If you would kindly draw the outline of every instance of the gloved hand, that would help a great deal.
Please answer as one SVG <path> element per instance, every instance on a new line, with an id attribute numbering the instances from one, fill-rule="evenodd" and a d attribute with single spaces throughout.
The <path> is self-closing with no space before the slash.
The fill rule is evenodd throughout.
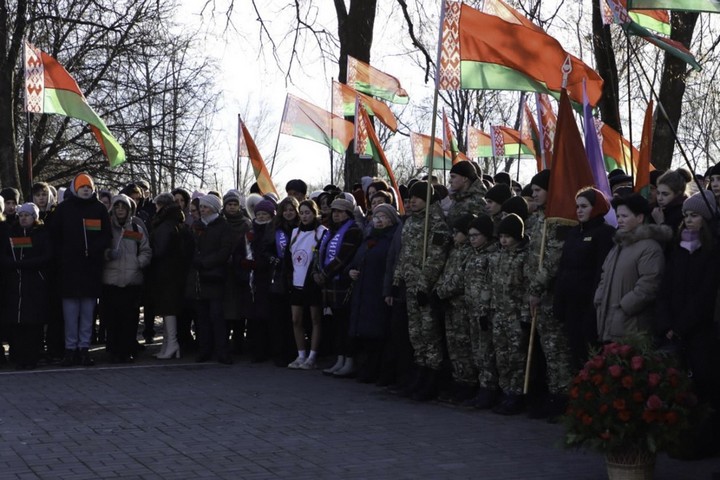
<path id="1" fill-rule="evenodd" d="M 427 293 L 424 291 L 418 291 L 416 294 L 416 298 L 417 302 L 420 307 L 424 307 L 428 305 L 429 301 L 429 297 Z"/>

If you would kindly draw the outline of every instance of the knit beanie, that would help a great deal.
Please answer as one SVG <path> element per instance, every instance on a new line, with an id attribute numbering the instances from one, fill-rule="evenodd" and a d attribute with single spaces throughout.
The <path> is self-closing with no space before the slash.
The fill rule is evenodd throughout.
<path id="1" fill-rule="evenodd" d="M 498 227 L 498 235 L 504 234 L 512 237 L 519 241 L 523 240 L 524 234 L 524 224 L 522 219 L 518 215 L 514 214 L 510 214 L 503 218 Z"/>
<path id="2" fill-rule="evenodd" d="M 504 183 L 499 183 L 494 186 L 486 193 L 485 198 L 493 201 L 501 205 L 506 201 L 512 197 L 512 192 L 509 185 Z"/>
<path id="3" fill-rule="evenodd" d="M 31 202 L 27 202 L 17 207 L 16 213 L 19 215 L 21 213 L 28 213 L 33 216 L 37 220 L 39 217 L 39 209 L 35 204 Z"/>
<path id="4" fill-rule="evenodd" d="M 368 176 L 364 176 L 360 178 L 361 182 L 361 186 L 363 193 L 367 193 L 368 189 L 373 182 L 373 177 Z"/>
<path id="5" fill-rule="evenodd" d="M 610 209 L 610 204 L 607 198 L 603 192 L 593 187 L 587 187 L 578 192 L 575 198 L 581 197 L 586 199 L 591 204 L 592 208 L 590 215 L 590 218 L 595 218 L 607 214 Z"/>
<path id="6" fill-rule="evenodd" d="M 77 195 L 78 190 L 83 186 L 87 186 L 94 190 L 94 183 L 92 178 L 88 174 L 84 173 L 79 173 L 73 180 L 71 184 L 71 190 L 74 195 Z"/>
<path id="7" fill-rule="evenodd" d="M 432 185 L 425 181 L 419 181 L 415 182 L 409 190 L 408 198 L 417 197 L 426 202 L 427 197 L 428 187 L 430 189 L 430 193 L 431 203 L 433 202 L 434 194 L 434 190 Z"/>
<path id="8" fill-rule="evenodd" d="M 354 215 L 354 211 L 355 207 L 351 201 L 344 198 L 337 198 L 333 200 L 330 206 L 331 210 L 335 210 L 344 211 L 348 213 L 351 217 Z"/>
<path id="9" fill-rule="evenodd" d="M 0 191 L 0 195 L 5 201 L 12 200 L 14 201 L 16 205 L 19 204 L 20 198 L 20 194 L 18 190 L 14 188 L 5 188 Z"/>
<path id="10" fill-rule="evenodd" d="M 475 229 L 479 231 L 485 238 L 489 240 L 493 238 L 494 225 L 491 217 L 483 213 L 471 221 L 468 230 Z"/>
<path id="11" fill-rule="evenodd" d="M 495 184 L 505 184 L 509 186 L 511 185 L 511 178 L 509 173 L 505 172 L 498 172 L 493 178 Z"/>
<path id="12" fill-rule="evenodd" d="M 288 181 L 285 188 L 286 192 L 293 191 L 297 192 L 303 195 L 307 195 L 307 184 L 303 180 L 299 179 L 293 179 Z"/>
<path id="13" fill-rule="evenodd" d="M 451 174 L 457 174 L 468 178 L 472 181 L 476 180 L 478 177 L 477 173 L 471 162 L 467 161 L 460 161 L 453 165 L 450 171 Z"/>
<path id="14" fill-rule="evenodd" d="M 532 197 L 532 184 L 528 184 L 522 188 L 521 192 L 521 196 L 524 197 Z"/>
<path id="15" fill-rule="evenodd" d="M 162 207 L 165 207 L 174 203 L 174 196 L 170 193 L 166 192 L 158 195 L 154 198 L 153 203 Z"/>
<path id="16" fill-rule="evenodd" d="M 222 207 L 222 200 L 216 195 L 212 194 L 208 194 L 199 198 L 199 204 L 200 206 L 204 205 L 210 208 L 215 213 L 219 213 Z"/>
<path id="17" fill-rule="evenodd" d="M 453 229 L 466 235 L 467 235 L 470 227 L 471 222 L 477 218 L 477 216 L 469 213 L 461 215 L 453 222 L 452 227 Z"/>
<path id="18" fill-rule="evenodd" d="M 546 169 L 541 171 L 531 178 L 531 185 L 535 185 L 542 189 L 547 191 L 549 189 L 550 173 L 550 169 Z"/>
<path id="19" fill-rule="evenodd" d="M 529 214 L 528 206 L 527 202 L 524 197 L 519 196 L 515 196 L 510 198 L 502 204 L 501 211 L 510 214 L 516 214 L 524 221 L 528 218 Z"/>
<path id="20" fill-rule="evenodd" d="M 223 204 L 225 204 L 229 202 L 236 202 L 240 205 L 242 205 L 242 198 L 239 191 L 235 189 L 231 189 L 227 191 L 223 197 Z"/>
<path id="21" fill-rule="evenodd" d="M 711 221 L 717 214 L 717 204 L 713 192 L 710 190 L 706 190 L 694 194 L 684 201 L 683 206 L 683 212 L 691 211 L 699 214 L 707 221 Z"/>
<path id="22" fill-rule="evenodd" d="M 276 204 L 270 200 L 265 199 L 256 204 L 254 210 L 255 216 L 259 212 L 265 212 L 272 216 L 276 216 Z"/>
<path id="23" fill-rule="evenodd" d="M 376 206 L 373 210 L 373 214 L 382 213 L 389 217 L 394 226 L 400 222 L 400 218 L 397 209 L 391 204 L 384 203 Z"/>
<path id="24" fill-rule="evenodd" d="M 251 218 L 254 218 L 256 205 L 262 201 L 263 201 L 263 198 L 260 194 L 252 193 L 247 196 L 246 202 L 246 209 Z"/>

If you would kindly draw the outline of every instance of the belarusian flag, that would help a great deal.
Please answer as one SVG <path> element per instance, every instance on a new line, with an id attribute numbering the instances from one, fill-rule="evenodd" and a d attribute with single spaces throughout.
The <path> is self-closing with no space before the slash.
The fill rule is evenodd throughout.
<path id="1" fill-rule="evenodd" d="M 260 191 L 262 195 L 273 192 L 277 195 L 277 191 L 263 159 L 257 147 L 244 122 L 238 116 L 240 129 L 238 137 L 238 156 L 243 157 L 248 157 L 251 165 Z"/>
<path id="2" fill-rule="evenodd" d="M 618 168 L 623 169 L 627 174 L 632 176 L 634 184 L 638 169 L 638 165 L 640 154 L 638 150 L 630 144 L 628 140 L 621 136 L 618 132 L 602 122 L 598 119 L 594 119 L 596 130 L 602 141 L 602 147 L 606 171 L 610 172 Z"/>
<path id="3" fill-rule="evenodd" d="M 354 117 L 356 114 L 356 98 L 359 98 L 361 104 L 369 114 L 377 118 L 393 132 L 397 132 L 397 119 L 391 110 L 382 102 L 359 92 L 349 86 L 333 80 L 332 113 L 340 117 Z"/>
<path id="4" fill-rule="evenodd" d="M 292 95 L 288 93 L 281 123 L 280 133 L 310 140 L 323 144 L 340 154 L 344 154 L 350 142 L 353 138 L 354 130 L 353 124 L 323 109 Z"/>
<path id="5" fill-rule="evenodd" d="M 633 9 L 654 9 L 669 10 L 690 11 L 720 13 L 720 3 L 716 0 L 628 0 L 628 8 Z"/>
<path id="6" fill-rule="evenodd" d="M 501 135 L 503 148 L 498 150 L 497 156 L 513 157 L 517 157 L 518 153 L 522 156 L 535 156 L 534 148 L 532 145 L 531 139 L 524 140 L 518 130 L 503 126 L 492 126 L 493 136 L 495 137 Z"/>
<path id="7" fill-rule="evenodd" d="M 616 23 L 621 25 L 624 30 L 628 33 L 639 37 L 687 63 L 697 70 L 701 70 L 700 66 L 691 52 L 680 42 L 666 38 L 657 35 L 633 21 L 624 7 L 614 0 L 604 0 L 607 4 L 612 12 Z"/>
<path id="8" fill-rule="evenodd" d="M 669 36 L 671 33 L 671 27 L 669 13 L 665 10 L 629 10 L 628 12 L 631 19 L 640 25 L 650 30 Z M 606 25 L 615 24 L 615 19 L 613 13 L 607 2 L 600 0 L 601 17 L 603 24 Z M 627 0 L 618 0 L 620 5 L 627 10 Z"/>
<path id="9" fill-rule="evenodd" d="M 559 42 L 536 26 L 531 27 L 520 21 L 508 22 L 497 16 L 480 12 L 464 4 L 450 0 L 445 0 L 444 4 L 438 67 L 436 79 L 438 88 L 447 90 L 466 89 L 531 91 L 551 94 L 557 97 L 562 86 L 563 78 L 562 67 L 568 55 Z M 595 105 L 601 98 L 603 80 L 594 70 L 576 57 L 571 56 L 572 69 L 568 78 L 567 88 L 571 99 L 580 105 L 582 101 L 582 78 L 588 78 L 588 86 L 591 103 Z"/>
<path id="10" fill-rule="evenodd" d="M 397 104 L 407 104 L 409 100 L 407 92 L 402 88 L 398 79 L 375 68 L 348 55 L 347 60 L 347 85 L 356 90 Z"/>
<path id="11" fill-rule="evenodd" d="M 428 167 L 430 151 L 430 143 L 431 137 L 426 135 L 410 132 L 411 147 L 415 165 L 419 167 Z M 442 140 L 436 137 L 432 157 L 432 169 L 439 170 L 445 169 L 449 171 L 452 167 L 452 152 L 448 151 L 443 151 Z M 460 151 L 457 155 L 458 161 L 464 160 L 468 160 L 465 154 Z"/>
<path id="12" fill-rule="evenodd" d="M 643 192 L 647 198 L 649 194 L 650 178 L 650 171 L 654 169 L 651 163 L 652 151 L 653 123 L 653 110 L 654 104 L 651 99 L 646 110 L 641 139 L 640 154 L 634 187 L 634 192 Z"/>
<path id="13" fill-rule="evenodd" d="M 468 156 L 472 158 L 485 158 L 493 156 L 492 145 L 492 141 L 490 135 L 474 127 L 470 126 L 468 128 Z"/>
<path id="14" fill-rule="evenodd" d="M 359 109 L 360 114 L 356 116 L 356 129 L 360 128 L 365 131 L 365 136 L 367 140 L 367 147 L 366 154 L 369 149 L 370 155 L 374 160 L 385 168 L 394 190 L 396 194 L 396 199 L 399 192 L 399 188 L 390 165 L 385 155 L 368 114 L 364 109 Z M 399 212 L 404 215 L 404 208 L 403 203 L 400 199 L 397 203 Z"/>
<path id="15" fill-rule="evenodd" d="M 124 150 L 110 132 L 106 125 L 90 106 L 73 77 L 53 58 L 25 41 L 24 50 L 25 80 L 25 111 L 32 113 L 47 114 L 56 114 L 78 119 L 88 123 L 103 153 L 107 157 L 111 167 L 122 164 L 126 159 Z"/>
<path id="16" fill-rule="evenodd" d="M 541 157 L 543 162 L 543 169 L 547 168 L 551 168 L 553 145 L 557 122 L 557 118 L 553 110 L 548 96 L 544 94 L 536 94 L 537 115 L 539 120 L 538 124 L 542 151 Z"/>

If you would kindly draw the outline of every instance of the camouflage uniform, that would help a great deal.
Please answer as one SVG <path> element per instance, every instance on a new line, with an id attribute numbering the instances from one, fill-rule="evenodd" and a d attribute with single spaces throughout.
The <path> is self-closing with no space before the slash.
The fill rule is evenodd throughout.
<path id="1" fill-rule="evenodd" d="M 467 213 L 478 215 L 485 212 L 485 207 L 486 203 L 484 197 L 486 190 L 481 178 L 477 178 L 464 192 L 457 192 L 453 194 L 453 201 L 448 210 L 447 219 L 448 224 L 453 225 L 456 220 L 461 216 Z"/>
<path id="2" fill-rule="evenodd" d="M 477 383 L 477 370 L 473 360 L 469 318 L 464 297 L 466 276 L 465 271 L 465 265 L 473 250 L 469 243 L 454 245 L 448 256 L 442 275 L 437 283 L 436 290 L 438 297 L 443 300 L 449 300 L 448 305 L 444 312 L 445 324 L 445 334 L 448 352 L 453 370 L 453 379 L 459 383 L 473 385 Z"/>
<path id="3" fill-rule="evenodd" d="M 552 309 L 553 303 L 554 281 L 558 268 L 564 242 L 564 235 L 569 227 L 560 225 L 554 222 L 548 222 L 547 227 L 542 265 L 539 265 L 541 246 L 543 239 L 543 228 L 546 222 L 544 208 L 540 207 L 528 220 L 526 232 L 530 237 L 529 254 L 527 270 L 530 279 L 527 288 L 527 295 L 539 297 L 541 302 L 537 310 L 536 328 L 546 361 L 548 390 L 552 394 L 559 394 L 564 393 L 571 379 L 569 348 L 568 340 L 562 324 L 555 317 Z"/>
<path id="4" fill-rule="evenodd" d="M 499 225 L 503 218 L 503 211 L 491 216 L 494 228 L 493 229 L 493 234 L 497 239 Z"/>
<path id="5" fill-rule="evenodd" d="M 526 238 L 513 249 L 500 248 L 497 252 L 490 254 L 488 264 L 490 294 L 485 309 L 492 312 L 490 323 L 498 373 L 498 384 L 505 394 L 521 394 L 523 389 L 525 364 L 527 352 L 524 347 L 521 323 L 529 317 L 529 309 L 526 301 L 524 288 L 527 281 L 526 265 L 528 258 L 528 242 Z"/>
<path id="6" fill-rule="evenodd" d="M 404 282 L 407 294 L 408 327 L 410 339 L 414 351 L 416 365 L 438 370 L 442 361 L 442 338 L 441 325 L 433 316 L 429 305 L 422 307 L 418 305 L 416 297 L 417 292 L 424 292 L 430 294 L 442 271 L 446 258 L 450 232 L 438 204 L 429 204 L 429 218 L 426 260 L 424 268 L 422 255 L 425 215 L 425 211 L 414 213 L 406 220 L 402 231 L 401 248 L 393 279 L 393 286 L 399 286 Z"/>
<path id="7" fill-rule="evenodd" d="M 491 330 L 489 305 L 491 288 L 488 267 L 490 255 L 497 251 L 497 243 L 489 243 L 479 249 L 473 249 L 466 263 L 465 270 L 464 296 L 470 323 L 470 333 L 473 361 L 478 374 L 478 380 L 480 387 L 494 389 L 498 388 L 498 376 Z"/>

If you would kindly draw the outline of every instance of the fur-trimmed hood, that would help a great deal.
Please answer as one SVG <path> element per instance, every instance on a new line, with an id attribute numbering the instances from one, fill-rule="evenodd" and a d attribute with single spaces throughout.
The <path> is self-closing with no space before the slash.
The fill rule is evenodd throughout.
<path id="1" fill-rule="evenodd" d="M 655 240 L 662 245 L 672 239 L 673 233 L 671 228 L 665 225 L 644 224 L 629 232 L 616 232 L 614 239 L 615 243 L 623 247 L 631 245 L 639 241 L 647 239 Z"/>

